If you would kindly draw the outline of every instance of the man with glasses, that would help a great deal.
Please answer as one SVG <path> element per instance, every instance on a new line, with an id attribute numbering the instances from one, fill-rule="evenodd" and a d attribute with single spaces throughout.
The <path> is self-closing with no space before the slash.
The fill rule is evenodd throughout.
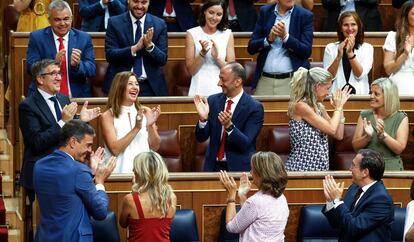
<path id="1" fill-rule="evenodd" d="M 60 92 L 69 97 L 91 97 L 91 88 L 87 80 L 88 77 L 95 76 L 96 72 L 95 60 L 91 38 L 87 33 L 71 28 L 72 22 L 72 12 L 67 2 L 60 0 L 55 0 L 50 3 L 48 8 L 49 22 L 51 26 L 32 32 L 29 37 L 29 42 L 27 52 L 27 70 L 31 70 L 33 64 L 37 61 L 47 58 L 59 61 L 62 76 Z M 29 89 L 29 94 L 33 92 L 36 88 L 33 82 Z"/>
<path id="2" fill-rule="evenodd" d="M 21 170 L 20 183 L 25 188 L 26 194 L 26 209 L 27 233 L 29 238 L 34 236 L 28 232 L 31 230 L 31 218 L 32 204 L 35 199 L 33 188 L 33 168 L 36 161 L 51 153 L 57 148 L 59 132 L 63 125 L 73 119 L 77 110 L 77 104 L 70 101 L 68 97 L 60 93 L 61 85 L 61 75 L 60 64 L 57 60 L 46 59 L 33 63 L 31 71 L 36 79 L 37 87 L 30 96 L 23 101 L 19 107 L 19 125 L 23 136 L 24 144 L 24 153 L 23 162 Z M 100 115 L 100 108 L 88 109 L 86 101 L 80 112 L 80 119 L 87 122 L 95 118 Z"/>
<path id="3" fill-rule="evenodd" d="M 391 241 L 391 226 L 394 220 L 394 212 L 393 201 L 386 189 L 383 183 L 382 179 L 385 167 L 384 160 L 380 153 L 376 151 L 368 149 L 361 149 L 353 160 L 350 169 L 352 176 L 353 183 L 348 189 L 342 201 L 342 195 L 344 188 L 344 182 L 337 183 L 332 176 L 326 176 L 323 182 L 324 193 L 327 203 L 321 211 L 327 218 L 332 226 L 340 229 L 339 241 L 348 242 L 364 241 L 369 242 L 374 241 L 378 242 L 385 241 Z"/>

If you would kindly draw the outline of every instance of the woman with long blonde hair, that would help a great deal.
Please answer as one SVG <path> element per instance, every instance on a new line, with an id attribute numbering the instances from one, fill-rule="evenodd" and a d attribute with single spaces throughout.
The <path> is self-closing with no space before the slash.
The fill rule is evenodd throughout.
<path id="1" fill-rule="evenodd" d="M 137 241 L 144 242 L 150 242 L 154 241 L 161 242 L 165 242 L 169 241 L 169 235 L 171 223 L 176 211 L 176 197 L 171 187 L 168 183 L 168 170 L 161 156 L 155 152 L 143 152 L 136 156 L 134 160 L 134 176 L 132 189 L 132 193 L 125 196 L 122 203 L 122 208 L 119 221 L 121 227 L 128 227 L 129 233 L 128 241 L 133 242 Z"/>
<path id="2" fill-rule="evenodd" d="M 291 87 L 290 100 L 288 109 L 289 123 L 289 133 L 291 140 L 291 151 L 286 162 L 286 168 L 290 171 L 318 171 L 329 170 L 328 135 L 340 140 L 343 138 L 344 122 L 343 111 L 343 107 L 350 96 L 350 91 L 347 87 L 343 90 L 338 89 L 331 99 L 331 104 L 335 110 L 331 118 L 321 102 L 329 95 L 332 84 L 332 75 L 327 71 L 318 67 L 308 70 L 304 68 L 300 68 L 295 72 L 291 82 Z"/>

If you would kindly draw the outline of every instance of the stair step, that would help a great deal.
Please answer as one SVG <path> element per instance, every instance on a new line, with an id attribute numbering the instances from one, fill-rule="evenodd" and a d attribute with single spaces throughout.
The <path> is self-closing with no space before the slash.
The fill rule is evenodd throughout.
<path id="1" fill-rule="evenodd" d="M 2 172 L 4 176 L 5 175 L 10 175 L 12 174 L 12 170 L 11 161 L 12 163 L 10 156 L 7 154 L 0 154 L 0 172 Z"/>
<path id="2" fill-rule="evenodd" d="M 8 232 L 8 242 L 20 242 L 22 240 L 20 230 L 16 229 L 9 229 Z"/>
<path id="3" fill-rule="evenodd" d="M 12 198 L 4 198 L 4 201 L 6 209 L 6 224 L 12 229 L 19 229 L 23 226 L 21 226 L 22 220 L 20 207 L 21 199 L 18 197 L 14 197 Z"/>
<path id="4" fill-rule="evenodd" d="M 7 175 L 3 175 L 2 178 L 2 192 L 4 197 L 12 197 L 13 195 L 13 189 L 14 183 L 13 179 L 9 176 Z"/>

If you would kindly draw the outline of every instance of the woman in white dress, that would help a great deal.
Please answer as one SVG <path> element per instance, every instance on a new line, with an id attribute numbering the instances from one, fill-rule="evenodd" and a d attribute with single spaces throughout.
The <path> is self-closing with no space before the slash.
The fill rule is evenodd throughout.
<path id="1" fill-rule="evenodd" d="M 161 112 L 160 106 L 151 109 L 140 104 L 138 99 L 139 89 L 139 84 L 134 73 L 128 71 L 118 73 L 113 79 L 111 88 L 108 97 L 107 110 L 102 114 L 101 119 L 102 132 L 105 143 L 105 152 L 107 157 L 117 156 L 117 163 L 113 173 L 132 173 L 133 163 L 135 156 L 142 152 L 146 152 L 152 150 L 158 150 L 160 143 L 160 138 L 157 129 L 156 122 Z"/>
<path id="2" fill-rule="evenodd" d="M 383 63 L 385 71 L 397 85 L 399 90 L 399 95 L 414 95 L 414 90 L 413 86 L 414 82 L 414 56 L 413 52 L 414 38 L 414 1 L 408 1 L 403 4 L 401 12 L 396 21 L 396 28 L 397 32 L 390 31 L 387 36 L 383 46 L 384 58 Z"/>
<path id="3" fill-rule="evenodd" d="M 198 22 L 200 26 L 189 29 L 186 34 L 186 65 L 187 69 L 192 76 L 189 92 L 189 96 L 199 95 L 204 96 L 208 96 L 222 91 L 218 85 L 220 68 L 224 66 L 228 62 L 235 61 L 234 44 L 234 39 L 231 30 L 227 28 L 228 24 L 228 20 L 225 1 L 221 0 L 207 0 L 203 4 Z"/>
<path id="4" fill-rule="evenodd" d="M 372 68 L 373 60 L 373 45 L 364 42 L 364 32 L 362 23 L 356 12 L 352 11 L 348 11 L 341 14 L 337 26 L 337 33 L 338 41 L 334 43 L 331 43 L 326 46 L 323 61 L 324 68 L 328 70 L 335 78 L 331 89 L 331 93 L 335 93 L 337 89 L 341 89 L 346 85 L 350 85 L 352 94 L 367 95 L 369 94 L 369 81 L 368 74 Z"/>

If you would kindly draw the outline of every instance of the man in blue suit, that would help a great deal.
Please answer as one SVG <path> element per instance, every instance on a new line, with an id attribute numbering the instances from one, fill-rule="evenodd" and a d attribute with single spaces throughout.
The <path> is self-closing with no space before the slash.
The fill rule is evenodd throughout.
<path id="1" fill-rule="evenodd" d="M 366 149 L 361 149 L 353 160 L 350 169 L 352 173 L 353 184 L 349 188 L 343 200 L 341 200 L 344 187 L 344 183 L 337 183 L 332 176 L 326 176 L 323 182 L 324 190 L 324 194 L 328 204 L 322 210 L 323 214 L 326 216 L 332 226 L 340 229 L 340 236 L 339 241 L 344 242 L 370 242 L 374 241 L 379 242 L 386 242 L 391 241 L 391 226 L 394 220 L 394 211 L 393 202 L 382 181 L 385 166 L 383 158 L 377 151 Z"/>
<path id="2" fill-rule="evenodd" d="M 65 67 L 66 74 L 62 79 L 67 80 L 67 84 L 61 83 L 68 86 L 62 92 L 70 97 L 91 97 L 91 88 L 87 78 L 96 75 L 96 68 L 94 60 L 94 53 L 91 38 L 87 33 L 71 28 L 72 20 L 72 13 L 68 3 L 62 0 L 54 0 L 49 5 L 49 22 L 51 26 L 32 32 L 29 37 L 29 42 L 27 52 L 27 70 L 31 70 L 31 66 L 36 62 L 42 59 L 57 59 L 61 64 L 62 74 Z M 32 93 L 36 88 L 32 81 L 29 93 Z"/>
<path id="3" fill-rule="evenodd" d="M 221 170 L 236 171 L 250 171 L 250 159 L 252 155 L 256 150 L 256 139 L 262 127 L 264 119 L 264 112 L 262 104 L 247 94 L 243 90 L 243 84 L 246 80 L 246 72 L 242 65 L 236 62 L 231 62 L 220 69 L 220 79 L 218 85 L 222 87 L 222 93 L 211 95 L 208 99 L 195 95 L 194 102 L 199 116 L 199 120 L 196 126 L 196 138 L 198 142 L 203 142 L 210 138 L 209 145 L 205 156 L 204 167 L 204 171 L 217 171 Z"/>
<path id="4" fill-rule="evenodd" d="M 148 12 L 156 16 L 164 19 L 167 25 L 168 32 L 185 32 L 189 29 L 195 26 L 194 18 L 190 2 L 193 2 L 194 0 L 154 0 L 150 2 Z M 167 5 L 168 1 L 172 2 L 170 10 Z"/>
<path id="5" fill-rule="evenodd" d="M 33 169 L 36 161 L 50 154 L 57 148 L 59 132 L 62 126 L 74 118 L 77 110 L 77 104 L 74 102 L 70 102 L 69 98 L 60 93 L 60 84 L 61 80 L 60 63 L 54 60 L 48 59 L 44 59 L 33 64 L 31 71 L 36 79 L 36 84 L 37 88 L 34 90 L 33 94 L 26 98 L 19 106 L 19 126 L 23 136 L 24 146 L 24 152 L 23 161 L 20 178 L 20 184 L 25 188 L 26 198 L 25 230 L 27 241 L 32 241 L 32 226 L 31 222 L 32 214 L 32 204 L 35 200 L 35 196 L 33 188 Z M 87 101 L 85 104 L 82 108 L 80 114 L 80 119 L 84 121 L 89 121 L 100 115 L 100 108 L 87 109 Z"/>
<path id="6" fill-rule="evenodd" d="M 123 14 L 110 18 L 106 34 L 105 43 L 106 58 L 109 64 L 103 86 L 103 92 L 107 94 L 111 86 L 113 77 L 119 72 L 126 71 L 133 71 L 138 76 L 140 88 L 140 96 L 163 96 L 167 95 L 167 86 L 164 76 L 163 67 L 167 61 L 167 30 L 165 21 L 147 12 L 150 0 L 128 0 L 128 7 L 129 11 Z"/>
<path id="7" fill-rule="evenodd" d="M 127 11 L 127 5 L 126 0 L 79 0 L 79 12 L 82 18 L 81 30 L 87 32 L 105 32 L 107 28 L 108 20 L 110 17 L 118 15 L 123 13 Z"/>
<path id="8" fill-rule="evenodd" d="M 106 218 L 109 202 L 107 194 L 105 193 L 104 182 L 111 174 L 115 166 L 115 157 L 111 158 L 107 165 L 102 164 L 104 160 L 104 151 L 101 146 L 94 152 L 92 151 L 93 139 L 95 135 L 95 131 L 91 126 L 84 122 L 79 120 L 71 120 L 62 127 L 59 137 L 59 148 L 49 155 L 37 161 L 35 165 L 33 182 L 36 194 L 38 198 L 40 210 L 40 220 L 35 238 L 35 242 L 92 242 L 93 238 L 92 227 L 90 221 L 91 216 L 97 220 L 102 220 Z"/>
<path id="9" fill-rule="evenodd" d="M 313 35 L 313 13 L 299 6 L 294 5 L 294 0 L 279 0 L 277 4 L 266 5 L 261 8 L 257 23 L 248 45 L 248 51 L 251 55 L 258 53 L 256 72 L 252 87 L 255 91 L 255 95 L 290 95 L 290 81 L 293 74 L 299 67 L 309 68 L 309 63 L 308 58 L 311 56 Z"/>

